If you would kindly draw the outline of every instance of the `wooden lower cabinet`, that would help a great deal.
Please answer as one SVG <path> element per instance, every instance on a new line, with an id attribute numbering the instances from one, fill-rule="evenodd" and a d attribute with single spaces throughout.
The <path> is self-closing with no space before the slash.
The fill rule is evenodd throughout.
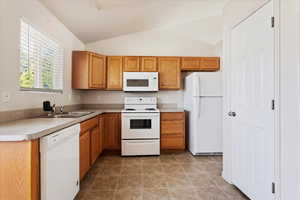
<path id="1" fill-rule="evenodd" d="M 103 152 L 104 148 L 104 136 L 105 128 L 104 124 L 105 126 L 104 122 L 105 123 L 104 119 L 104 115 L 103 114 L 99 116 L 99 128 L 100 140 L 100 144 L 99 155 Z"/>
<path id="2" fill-rule="evenodd" d="M 16 200 L 20 199 L 25 200 L 36 200 L 40 199 L 40 173 L 39 140 L 30 140 L 32 141 L 10 142 L 0 142 L 0 199 L 7 200 Z"/>
<path id="3" fill-rule="evenodd" d="M 183 112 L 180 112 L 176 113 L 161 113 L 161 149 L 164 150 L 184 150 L 185 148 L 185 113 Z"/>
<path id="4" fill-rule="evenodd" d="M 84 179 L 83 178 L 90 168 L 91 165 L 90 160 L 90 133 L 91 132 L 87 131 L 80 135 L 80 180 Z"/>
<path id="5" fill-rule="evenodd" d="M 95 117 L 93 118 L 88 120 L 81 123 L 80 144 L 80 179 L 82 179 L 96 160 L 100 154 L 102 150 L 101 149 L 101 133 L 99 127 L 99 117 Z"/>
<path id="6" fill-rule="evenodd" d="M 90 140 L 91 145 L 90 150 L 91 148 L 91 157 L 90 155 L 91 160 L 91 164 L 92 166 L 100 154 L 101 148 L 101 137 L 98 125 L 97 127 L 95 127 L 91 130 L 90 135 L 91 133 L 91 142 Z"/>
<path id="7" fill-rule="evenodd" d="M 105 126 L 104 137 L 104 148 L 110 150 L 120 150 L 121 148 L 121 114 L 119 113 L 109 113 L 104 115 L 104 121 Z"/>

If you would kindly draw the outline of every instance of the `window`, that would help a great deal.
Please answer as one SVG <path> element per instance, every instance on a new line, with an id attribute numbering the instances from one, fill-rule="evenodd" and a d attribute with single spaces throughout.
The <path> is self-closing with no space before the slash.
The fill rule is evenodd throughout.
<path id="1" fill-rule="evenodd" d="M 30 91 L 57 92 L 62 92 L 63 86 L 63 50 L 58 43 L 54 41 L 47 36 L 36 29 L 21 18 L 21 25 L 20 48 L 20 74 L 19 83 L 21 90 Z"/>

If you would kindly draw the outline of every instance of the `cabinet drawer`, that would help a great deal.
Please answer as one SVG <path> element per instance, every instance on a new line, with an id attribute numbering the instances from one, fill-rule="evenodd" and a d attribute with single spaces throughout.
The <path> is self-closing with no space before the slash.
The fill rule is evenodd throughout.
<path id="1" fill-rule="evenodd" d="M 90 119 L 81 123 L 80 126 L 81 130 L 81 134 L 87 131 L 87 130 L 91 129 L 96 126 L 98 125 L 98 117 L 97 117 Z"/>
<path id="2" fill-rule="evenodd" d="M 184 125 L 183 121 L 163 121 L 161 124 L 161 135 L 176 135 L 183 136 L 184 132 Z"/>
<path id="3" fill-rule="evenodd" d="M 181 113 L 161 113 L 161 120 L 164 121 L 169 121 L 180 120 L 184 120 L 184 117 L 185 113 L 181 112 L 183 113 L 179 112 Z"/>
<path id="4" fill-rule="evenodd" d="M 161 139 L 161 149 L 166 150 L 184 150 L 185 148 L 185 139 L 184 137 L 172 136 L 173 137 L 169 136 L 165 136 L 167 137 L 162 136 Z"/>

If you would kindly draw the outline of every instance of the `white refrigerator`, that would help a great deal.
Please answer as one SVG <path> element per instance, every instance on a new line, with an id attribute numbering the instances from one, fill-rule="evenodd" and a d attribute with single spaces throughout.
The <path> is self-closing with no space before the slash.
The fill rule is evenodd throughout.
<path id="1" fill-rule="evenodd" d="M 184 101 L 184 107 L 187 112 L 188 118 L 188 125 L 187 129 L 188 133 L 188 148 L 190 152 L 194 155 L 201 155 L 222 154 L 222 81 L 222 77 L 221 72 L 196 72 L 189 75 L 185 78 Z"/>

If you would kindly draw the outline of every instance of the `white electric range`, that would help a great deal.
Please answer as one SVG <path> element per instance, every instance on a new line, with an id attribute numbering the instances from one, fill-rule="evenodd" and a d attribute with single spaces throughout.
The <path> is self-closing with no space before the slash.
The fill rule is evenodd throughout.
<path id="1" fill-rule="evenodd" d="M 122 142 L 122 156 L 130 156 L 153 155 L 160 155 L 160 112 L 157 108 L 157 97 L 125 97 L 125 103 L 124 110 L 122 110 L 122 130 L 121 134 Z"/>

